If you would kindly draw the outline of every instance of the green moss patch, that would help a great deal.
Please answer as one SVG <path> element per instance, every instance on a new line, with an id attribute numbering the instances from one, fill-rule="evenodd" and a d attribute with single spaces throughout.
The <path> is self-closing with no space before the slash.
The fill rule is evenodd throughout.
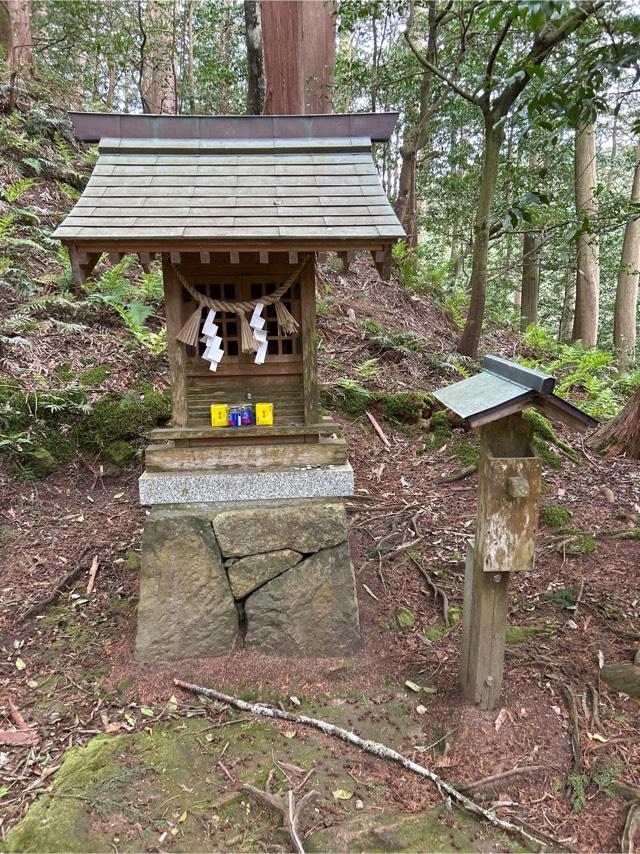
<path id="1" fill-rule="evenodd" d="M 321 391 L 321 400 L 324 406 L 329 409 L 336 409 L 348 417 L 355 418 L 362 417 L 367 409 L 374 407 L 380 410 L 386 419 L 393 422 L 412 424 L 418 423 L 422 417 L 425 409 L 433 405 L 433 398 L 425 392 L 415 391 L 391 393 L 368 390 L 359 383 L 352 380 L 343 380 L 338 386 L 329 388 L 325 386 Z"/>
<path id="2" fill-rule="evenodd" d="M 506 641 L 507 645 L 517 645 L 529 642 L 539 635 L 548 635 L 552 633 L 553 629 L 548 627 L 528 626 L 508 626 L 506 633 Z"/>
<path id="3" fill-rule="evenodd" d="M 568 554 L 575 555 L 589 555 L 595 553 L 597 550 L 597 544 L 595 538 L 590 534 L 582 534 L 575 537 L 565 544 L 565 550 Z"/>
<path id="4" fill-rule="evenodd" d="M 412 628 L 415 624 L 415 617 L 412 611 L 406 607 L 402 607 L 396 611 L 395 618 L 397 623 L 400 628 Z"/>
<path id="5" fill-rule="evenodd" d="M 568 509 L 556 504 L 550 504 L 543 506 L 540 510 L 540 521 L 549 528 L 565 528 L 569 523 L 572 517 L 572 513 Z"/>
<path id="6" fill-rule="evenodd" d="M 84 388 L 74 387 L 59 391 L 35 392 L 23 390 L 19 382 L 11 380 L 0 382 L 0 437 L 3 441 L 2 449 L 22 471 L 41 477 L 51 473 L 59 464 L 70 462 L 80 451 L 99 452 L 118 442 L 109 452 L 120 466 L 132 460 L 133 449 L 125 450 L 124 443 L 140 438 L 149 429 L 168 420 L 172 411 L 169 397 L 145 383 L 139 383 L 123 394 L 106 393 L 92 405 Z"/>
<path id="7" fill-rule="evenodd" d="M 427 432 L 424 441 L 426 450 L 434 451 L 439 449 L 445 445 L 452 436 L 452 427 L 445 410 L 436 411 L 429 419 L 425 428 Z"/>
<path id="8" fill-rule="evenodd" d="M 549 444 L 553 445 L 560 449 L 576 464 L 580 464 L 580 459 L 575 450 L 556 433 L 550 420 L 543 415 L 537 410 L 532 408 L 526 408 L 521 415 L 534 427 L 534 444 L 540 456 L 553 468 L 558 469 L 562 467 L 562 459 L 549 449 Z M 548 453 L 547 458 L 541 449 L 544 447 Z"/>

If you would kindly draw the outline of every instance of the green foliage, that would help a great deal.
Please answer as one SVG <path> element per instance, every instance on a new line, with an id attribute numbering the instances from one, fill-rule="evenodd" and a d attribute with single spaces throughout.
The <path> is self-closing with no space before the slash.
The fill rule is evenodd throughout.
<path id="1" fill-rule="evenodd" d="M 474 466 L 478 467 L 479 461 L 479 447 L 466 440 L 462 439 L 452 443 L 448 449 L 449 455 L 458 459 L 465 467 Z"/>
<path id="2" fill-rule="evenodd" d="M 421 392 L 405 392 L 391 393 L 370 391 L 354 380 L 344 378 L 339 381 L 338 387 L 330 389 L 324 388 L 321 392 L 323 405 L 329 408 L 335 406 L 344 414 L 351 418 L 358 418 L 363 416 L 366 410 L 375 404 L 380 406 L 384 416 L 392 422 L 413 424 L 418 422 L 422 416 L 423 409 L 433 400 L 428 394 Z"/>
<path id="3" fill-rule="evenodd" d="M 0 194 L 4 200 L 10 203 L 14 203 L 20 199 L 33 185 L 35 182 L 35 178 L 22 178 L 10 184 L 4 185 L 0 188 Z"/>
<path id="4" fill-rule="evenodd" d="M 400 278 L 407 289 L 414 293 L 419 294 L 435 293 L 445 282 L 448 270 L 448 263 L 435 266 L 430 264 L 431 254 L 426 244 L 419 244 L 416 248 L 410 249 L 404 241 L 400 241 L 392 248 L 392 256 L 395 262 Z"/>
<path id="5" fill-rule="evenodd" d="M 35 472 L 34 461 L 49 462 L 49 455 L 57 464 L 73 461 L 79 450 L 95 452 L 101 451 L 114 442 L 139 438 L 145 431 L 170 417 L 171 407 L 169 398 L 148 384 L 140 383 L 124 394 L 106 393 L 91 407 L 83 389 L 75 386 L 59 391 L 24 391 L 18 381 L 3 381 L 0 385 L 0 451 L 8 454 L 14 463 L 24 470 Z"/>
<path id="6" fill-rule="evenodd" d="M 568 554 L 577 555 L 589 555 L 595 553 L 597 550 L 597 544 L 595 538 L 590 534 L 581 534 L 572 538 L 565 546 L 565 550 Z"/>
<path id="7" fill-rule="evenodd" d="M 438 450 L 446 444 L 452 435 L 452 431 L 451 424 L 448 418 L 446 410 L 439 410 L 432 415 L 428 420 L 426 427 L 427 432 L 424 439 L 425 449 L 432 451 Z"/>
<path id="8" fill-rule="evenodd" d="M 578 813 L 582 811 L 586 803 L 586 791 L 588 783 L 587 775 L 574 772 L 568 775 L 567 780 L 567 784 L 570 790 L 570 800 L 573 812 Z"/>
<path id="9" fill-rule="evenodd" d="M 578 589 L 573 586 L 555 588 L 543 594 L 541 598 L 545 601 L 547 601 L 556 606 L 568 610 L 573 610 L 576 605 L 578 594 Z"/>
<path id="10" fill-rule="evenodd" d="M 362 362 L 356 366 L 355 371 L 359 376 L 365 379 L 369 379 L 377 377 L 380 372 L 379 360 L 376 358 L 371 358 Z"/>
<path id="11" fill-rule="evenodd" d="M 451 319 L 456 329 L 461 331 L 464 326 L 470 298 L 469 292 L 465 289 L 455 289 L 445 294 L 442 300 L 442 307 Z"/>
<path id="12" fill-rule="evenodd" d="M 331 312 L 335 305 L 333 299 L 329 297 L 327 297 L 317 301 L 316 306 L 316 313 L 318 317 L 322 317 L 326 316 Z"/>
<path id="13" fill-rule="evenodd" d="M 557 435 L 550 421 L 536 409 L 530 408 L 526 408 L 522 414 L 523 418 L 533 425 L 534 435 L 537 440 L 536 449 L 540 447 L 542 441 L 554 445 L 563 451 L 570 459 L 576 463 L 580 463 L 580 458 L 571 446 Z"/>
<path id="14" fill-rule="evenodd" d="M 572 517 L 572 513 L 566 508 L 556 504 L 548 504 L 540 508 L 540 522 L 550 528 L 562 528 L 568 525 Z"/>
<path id="15" fill-rule="evenodd" d="M 408 354 L 412 352 L 419 352 L 425 348 L 425 340 L 407 330 L 384 330 L 379 324 L 372 321 L 364 321 L 361 325 L 370 335 L 371 343 L 379 347 L 381 352 L 392 351 L 398 352 L 404 354 Z"/>
<path id="16" fill-rule="evenodd" d="M 102 384 L 110 374 L 110 368 L 104 364 L 87 369 L 81 373 L 78 378 L 80 385 L 87 388 L 94 388 Z"/>

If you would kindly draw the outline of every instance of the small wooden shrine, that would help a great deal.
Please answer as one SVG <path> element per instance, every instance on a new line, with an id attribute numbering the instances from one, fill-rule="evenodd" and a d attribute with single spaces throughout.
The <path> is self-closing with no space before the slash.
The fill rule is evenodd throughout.
<path id="1" fill-rule="evenodd" d="M 55 233 L 69 251 L 76 280 L 85 281 L 104 252 L 114 261 L 135 252 L 144 266 L 159 256 L 162 260 L 173 415 L 170 427 L 154 430 L 140 483 L 141 502 L 153 508 L 145 529 L 137 650 L 143 658 L 176 657 L 168 634 L 150 617 L 154 606 L 180 615 L 172 629 L 194 637 L 179 648 L 186 655 L 216 654 L 229 648 L 260 594 L 291 577 L 313 558 L 346 542 L 343 497 L 353 492 L 353 475 L 337 425 L 320 415 L 317 389 L 315 291 L 317 254 L 333 250 L 345 259 L 356 250 L 370 250 L 381 274 L 389 273 L 391 245 L 404 234 L 382 188 L 372 154 L 372 143 L 388 141 L 398 117 L 394 114 L 235 117 L 147 116 L 71 113 L 77 138 L 98 143 L 99 157 L 83 195 Z M 191 536 L 196 553 L 214 527 L 210 552 L 221 557 L 227 582 L 234 563 L 261 556 L 261 567 L 250 567 L 258 582 L 239 584 L 241 606 L 227 612 L 229 630 L 189 631 L 192 596 L 170 592 L 177 569 L 168 566 Z M 334 654 L 352 645 L 357 634 L 357 609 L 343 644 L 329 625 L 313 637 L 285 629 L 260 644 L 262 649 L 300 654 Z M 299 515 L 301 503 L 311 502 L 308 527 L 315 530 L 328 501 L 340 506 L 322 541 L 300 532 L 302 546 L 291 539 L 292 524 L 281 502 L 290 501 L 289 514 Z M 257 542 L 232 543 L 215 521 L 230 505 L 234 512 L 249 512 Z M 188 529 L 159 532 L 156 511 L 179 513 Z M 227 408 L 244 406 L 252 411 L 246 422 L 230 423 Z M 207 520 L 205 529 L 189 527 L 194 518 Z M 283 536 L 270 536 L 278 516 Z M 301 566 L 283 571 L 281 565 L 298 559 Z M 347 548 L 341 559 L 352 575 Z M 163 562 L 158 556 L 164 548 L 170 557 Z M 253 635 L 250 620 L 245 639 Z M 338 523 L 339 535 L 328 531 Z"/>

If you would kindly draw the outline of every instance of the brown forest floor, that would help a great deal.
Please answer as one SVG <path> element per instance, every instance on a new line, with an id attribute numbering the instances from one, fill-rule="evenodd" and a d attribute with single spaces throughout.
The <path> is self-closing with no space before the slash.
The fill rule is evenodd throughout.
<path id="1" fill-rule="evenodd" d="M 35 747 L 6 748 L 0 774 L 9 788 L 0 825 L 3 834 L 49 784 L 48 776 L 69 746 L 85 742 L 96 732 L 119 730 L 126 712 L 143 728 L 140 704 L 163 708 L 174 693 L 173 676 L 226 690 L 271 699 L 290 695 L 366 697 L 376 705 L 400 696 L 422 736 L 417 742 L 397 732 L 395 746 L 461 785 L 526 763 L 543 767 L 535 774 L 514 776 L 475 795 L 487 805 L 499 802 L 498 814 L 546 834 L 560 847 L 578 850 L 618 850 L 627 808 L 590 782 L 583 811 L 574 813 L 564 784 L 573 767 L 569 718 L 561 690 L 568 685 L 577 697 L 585 770 L 612 769 L 630 785 L 640 786 L 640 702 L 609 692 L 599 678 L 599 657 L 608 663 L 632 660 L 640 629 L 639 542 L 602 536 L 629 526 L 640 505 L 640 467 L 622 459 L 603 460 L 583 451 L 579 437 L 565 434 L 580 454 L 580 466 L 565 458 L 562 472 L 545 471 L 543 502 L 559 503 L 573 511 L 572 525 L 596 535 L 599 549 L 592 555 L 568 556 L 551 530 L 540 530 L 535 571 L 512 579 L 509 623 L 549 628 L 527 643 L 508 647 L 501 712 L 485 713 L 463 704 L 457 685 L 461 626 L 448 627 L 441 639 L 428 640 L 423 631 L 442 624 L 442 610 L 407 551 L 387 554 L 381 562 L 374 549 L 384 536 L 387 549 L 415 540 L 420 563 L 447 595 L 450 607 L 462 607 L 464 545 L 474 528 L 476 476 L 443 485 L 434 482 L 461 467 L 446 451 L 424 452 L 421 430 L 397 430 L 377 413 L 392 448 L 386 449 L 367 422 L 351 422 L 340 415 L 356 477 L 356 495 L 348 502 L 364 647 L 348 661 L 266 659 L 240 650 L 226 658 L 139 665 L 132 656 L 136 617 L 137 571 L 125 567 L 126 550 L 139 548 L 145 512 L 137 503 L 137 469 L 119 473 L 101 470 L 99 460 L 83 460 L 41 481 L 13 481 L 5 468 L 0 481 L 1 649 L 0 686 L 29 720 L 37 723 L 40 739 Z M 397 284 L 383 284 L 369 265 L 360 262 L 352 275 L 325 272 L 319 295 L 329 300 L 329 311 L 322 319 L 321 381 L 329 384 L 344 376 L 356 378 L 355 365 L 375 355 L 358 322 L 372 318 L 388 329 L 410 329 L 427 339 L 429 356 L 445 361 L 454 348 L 450 324 L 429 298 L 410 296 Z M 364 763 L 368 780 L 383 779 L 389 788 L 387 811 L 418 811 L 442 801 L 432 786 L 378 760 Z M 419 354 L 381 355 L 381 373 L 371 385 L 385 390 L 432 389 L 448 380 Z M 78 562 L 86 569 L 78 586 L 64 593 L 44 617 L 21 621 L 20 616 L 33 603 L 45 598 Z M 40 344 L 39 369 L 49 361 L 76 363 L 86 352 L 83 336 L 57 335 L 54 354 Z M 95 330 L 96 362 L 123 365 L 122 334 L 115 328 Z M 567 587 L 581 589 L 578 611 L 567 610 L 547 597 L 551 590 Z M 586 718 L 581 697 L 592 684 L 599 696 L 600 731 Z M 85 597 L 86 575 L 94 555 L 100 563 L 94 594 Z M 143 365 L 127 354 L 127 370 L 112 374 L 124 385 Z M 415 626 L 400 630 L 394 616 L 401 606 L 415 614 Z M 436 693 L 415 695 L 403 688 L 407 678 L 436 689 Z M 429 745 L 446 735 L 446 749 L 415 751 L 416 744 Z M 514 347 L 507 339 L 486 344 L 508 355 Z M 166 382 L 162 363 L 155 374 L 159 386 Z M 364 759 L 353 752 L 354 770 Z"/>

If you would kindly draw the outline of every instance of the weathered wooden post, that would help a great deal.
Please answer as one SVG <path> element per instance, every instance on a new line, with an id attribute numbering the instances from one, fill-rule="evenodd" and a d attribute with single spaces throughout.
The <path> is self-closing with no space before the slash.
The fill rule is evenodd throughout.
<path id="1" fill-rule="evenodd" d="M 541 463 L 532 446 L 533 427 L 519 413 L 529 405 L 540 409 L 550 416 L 583 430 L 597 423 L 592 418 L 553 394 L 555 380 L 551 377 L 500 358 L 489 356 L 484 359 L 485 371 L 437 392 L 435 396 L 472 426 L 480 426 L 480 453 L 476 532 L 474 541 L 467 542 L 460 680 L 465 698 L 487 710 L 494 709 L 499 702 L 503 676 L 509 580 L 512 572 L 533 570 L 541 475 Z"/>

